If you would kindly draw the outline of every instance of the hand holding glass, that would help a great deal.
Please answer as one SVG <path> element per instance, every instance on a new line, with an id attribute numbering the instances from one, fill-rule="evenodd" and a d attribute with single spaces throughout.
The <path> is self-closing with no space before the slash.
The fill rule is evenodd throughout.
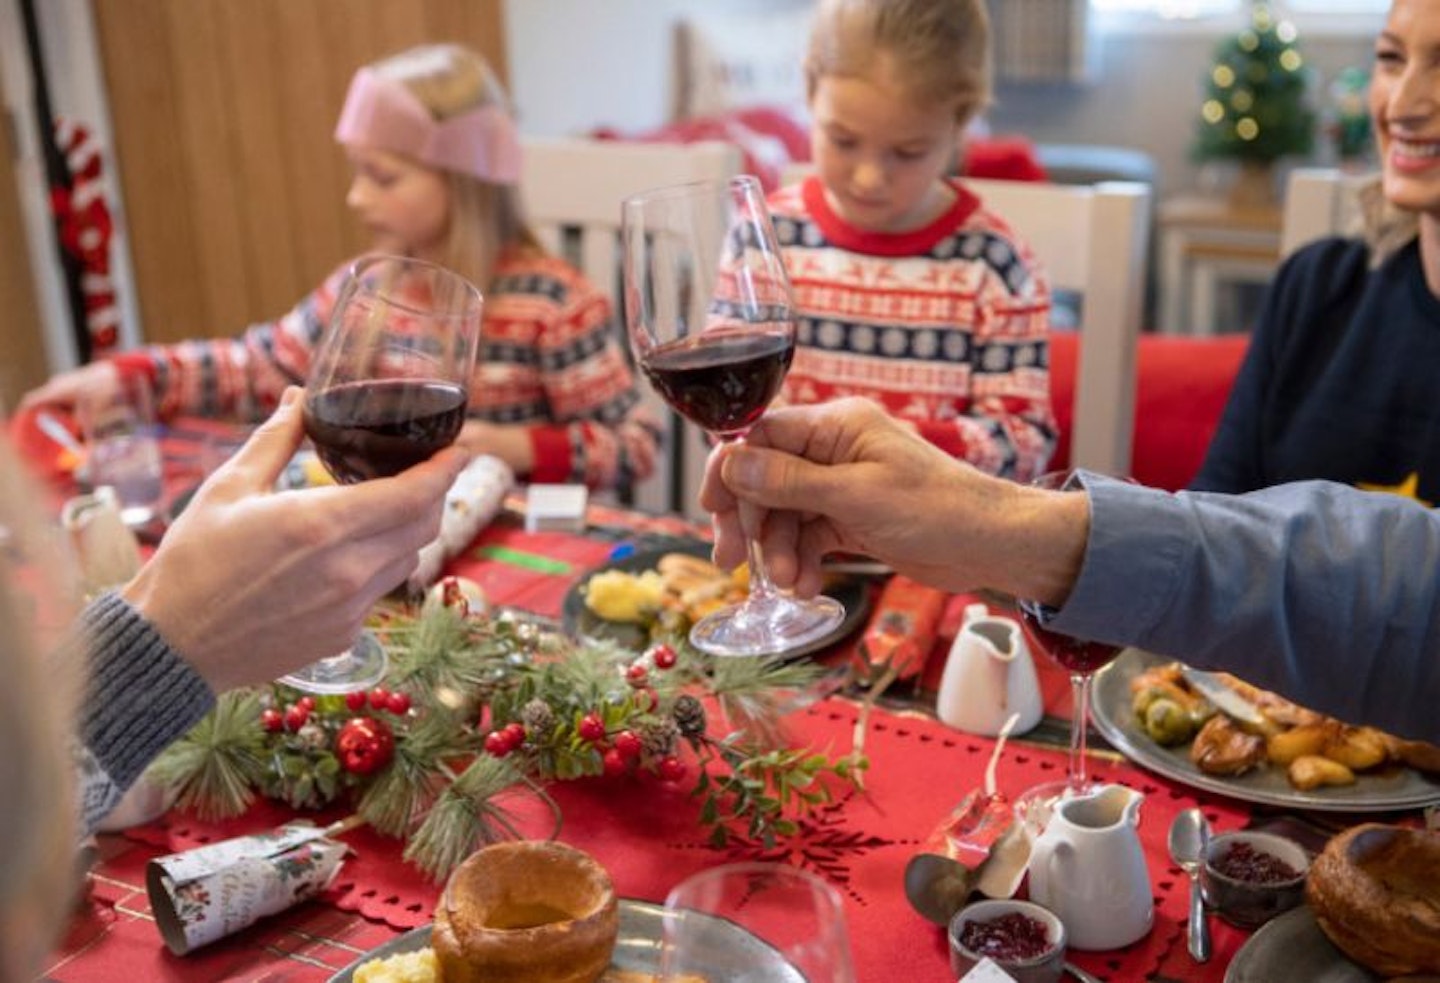
<path id="1" fill-rule="evenodd" d="M 741 440 L 779 391 L 794 354 L 796 329 L 789 281 L 759 183 L 750 176 L 657 189 L 624 200 L 622 211 L 625 307 L 630 342 L 637 361 L 656 390 L 679 413 L 722 441 Z M 700 650 L 722 656 L 753 656 L 780 653 L 806 645 L 832 631 L 843 620 L 843 606 L 827 596 L 803 601 L 778 592 L 766 573 L 757 538 L 765 516 L 759 510 L 741 506 L 749 543 L 750 593 L 744 602 L 711 614 L 693 626 L 689 640 Z"/>
<path id="2" fill-rule="evenodd" d="M 394 475 L 426 459 L 454 442 L 464 423 L 481 319 L 482 301 L 479 291 L 465 279 L 435 264 L 409 258 L 375 255 L 354 262 L 311 368 L 304 403 L 304 427 L 327 471 L 343 485 Z M 369 688 L 383 676 L 387 662 L 383 648 L 367 633 L 345 653 L 314 663 L 281 679 L 283 683 L 314 692 L 333 693 Z"/>

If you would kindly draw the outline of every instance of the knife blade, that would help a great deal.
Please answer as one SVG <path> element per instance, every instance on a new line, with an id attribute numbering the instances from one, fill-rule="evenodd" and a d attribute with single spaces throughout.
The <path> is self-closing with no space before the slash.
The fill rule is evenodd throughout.
<path id="1" fill-rule="evenodd" d="M 1185 666 L 1180 672 L 1188 685 L 1223 713 L 1243 726 L 1264 733 L 1274 731 L 1274 724 L 1256 705 L 1225 684 L 1218 674 Z"/>

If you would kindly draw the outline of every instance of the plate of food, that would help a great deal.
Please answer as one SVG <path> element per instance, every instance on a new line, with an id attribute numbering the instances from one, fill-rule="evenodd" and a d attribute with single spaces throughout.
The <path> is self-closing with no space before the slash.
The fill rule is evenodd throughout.
<path id="1" fill-rule="evenodd" d="M 1310 983 L 1377 983 L 1382 978 L 1350 960 L 1332 944 L 1320 927 L 1310 907 L 1301 905 L 1275 918 L 1260 928 L 1240 948 L 1226 970 L 1223 983 L 1273 983 L 1277 980 L 1304 980 Z"/>
<path id="2" fill-rule="evenodd" d="M 1219 710 L 1185 679 L 1187 671 L 1180 663 L 1136 649 L 1128 649 L 1095 676 L 1092 711 L 1095 726 L 1115 748 L 1140 765 L 1184 784 L 1251 802 L 1326 811 L 1410 810 L 1440 801 L 1440 748 L 1422 742 L 1404 741 L 1370 727 L 1354 727 L 1289 702 L 1225 674 L 1203 674 L 1208 680 L 1226 687 L 1235 700 L 1258 711 L 1260 722 L 1243 724 Z"/>
<path id="3" fill-rule="evenodd" d="M 745 598 L 748 585 L 743 565 L 734 572 L 726 572 L 709 562 L 710 544 L 697 540 L 677 539 L 665 546 L 640 551 L 597 567 L 570 589 L 563 602 L 562 613 L 565 629 L 575 636 L 613 641 L 640 652 L 657 633 L 685 634 L 690 624 L 714 610 Z M 845 607 L 845 617 L 832 633 L 784 655 L 796 657 L 821 651 L 852 634 L 863 625 L 871 603 L 865 582 L 858 577 L 836 576 L 826 582 L 825 592 Z"/>
<path id="4" fill-rule="evenodd" d="M 659 968 L 664 910 L 662 905 L 631 899 L 619 899 L 619 930 L 610 967 L 598 983 L 655 983 Z M 398 965 L 393 976 L 370 964 L 411 953 L 420 953 L 431 945 L 431 925 L 416 928 L 366 953 L 330 978 L 329 983 L 385 983 L 390 980 L 420 981 L 429 979 L 441 983 L 438 974 L 427 978 L 423 969 L 417 968 L 402 976 Z M 755 950 L 762 959 L 774 958 L 774 971 L 764 977 L 777 983 L 801 982 L 803 976 L 770 946 L 734 923 L 714 917 L 710 921 L 709 938 L 718 961 L 728 951 Z M 707 977 L 696 977 L 693 983 L 707 983 Z M 715 981 L 722 979 L 717 971 Z"/>

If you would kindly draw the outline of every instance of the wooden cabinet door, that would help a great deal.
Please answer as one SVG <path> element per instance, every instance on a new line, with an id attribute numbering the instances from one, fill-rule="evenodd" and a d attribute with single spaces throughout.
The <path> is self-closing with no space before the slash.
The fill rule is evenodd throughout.
<path id="1" fill-rule="evenodd" d="M 248 324 L 284 313 L 336 266 L 365 247 L 365 238 L 343 204 L 350 171 L 332 134 L 351 74 L 366 62 L 422 42 L 457 41 L 481 51 L 503 79 L 505 66 L 501 0 L 92 0 L 111 114 L 143 333 L 148 342 L 236 334 Z"/>
<path id="2" fill-rule="evenodd" d="M 11 143 L 13 129 L 0 108 L 0 417 L 13 408 L 21 395 L 46 379 L 48 372 L 43 336 L 17 186 L 15 169 L 16 149 Z"/>

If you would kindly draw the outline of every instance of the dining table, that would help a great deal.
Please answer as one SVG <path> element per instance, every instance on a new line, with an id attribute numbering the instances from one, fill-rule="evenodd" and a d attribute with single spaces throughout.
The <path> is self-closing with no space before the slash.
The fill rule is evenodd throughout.
<path id="1" fill-rule="evenodd" d="M 935 702 L 944 665 L 967 605 L 1000 603 L 993 597 L 949 596 L 922 672 L 890 688 L 865 718 L 864 752 L 869 762 L 862 787 L 846 789 L 802 818 L 797 833 L 770 843 L 737 834 L 720 846 L 705 834 L 692 784 L 636 775 L 555 781 L 547 787 L 563 816 L 557 839 L 590 853 L 610 872 L 618 897 L 659 904 L 683 877 L 721 863 L 755 860 L 796 865 L 825 877 L 841 894 L 859 982 L 954 983 L 944 930 L 911 909 L 902 883 L 907 864 L 966 794 L 981 786 L 996 740 L 955 730 L 936 719 Z M 176 810 L 95 837 L 82 891 L 63 937 L 44 965 L 42 979 L 56 983 L 223 981 L 325 983 L 366 953 L 429 923 L 441 887 L 403 859 L 404 843 L 361 826 L 342 835 L 349 852 L 341 871 L 322 893 L 185 955 L 174 955 L 162 941 L 146 890 L 146 866 L 157 857 L 303 820 L 325 825 L 348 814 L 344 806 L 308 813 L 263 798 L 241 816 L 211 821 Z M 1094 734 L 1088 762 L 1095 781 L 1122 784 L 1143 795 L 1138 831 L 1155 900 L 1153 927 L 1138 941 L 1115 951 L 1070 952 L 1066 958 L 1103 981 L 1220 981 L 1251 933 L 1213 918 L 1214 956 L 1202 965 L 1188 956 L 1185 937 L 1190 881 L 1167 853 L 1167 831 L 1180 811 L 1198 806 L 1215 831 L 1260 827 L 1285 832 L 1315 851 L 1335 832 L 1370 817 L 1360 813 L 1318 812 L 1246 801 L 1151 771 L 1126 758 Z M 518 487 L 499 512 L 444 569 L 478 583 L 493 607 L 563 630 L 566 603 L 585 576 L 627 554 L 705 538 L 706 530 L 679 516 L 645 514 L 593 498 L 578 529 L 527 530 L 523 515 L 526 490 Z M 1036 655 L 1046 714 L 1034 731 L 1011 737 L 995 768 L 996 786 L 1008 798 L 1066 773 L 1070 702 L 1069 675 Z M 784 720 L 788 742 L 832 754 L 849 749 L 864 703 L 861 689 L 836 683 L 799 702 Z M 233 446 L 233 432 L 204 421 L 174 421 L 164 438 L 167 496 L 179 502 L 213 464 L 215 445 Z M 864 625 L 812 656 L 831 667 L 846 666 Z M 522 815 L 523 832 L 538 837 L 552 834 L 548 817 Z M 869 603 L 881 592 L 884 576 L 867 576 L 860 582 Z M 59 497 L 74 490 L 64 475 L 51 475 Z"/>

